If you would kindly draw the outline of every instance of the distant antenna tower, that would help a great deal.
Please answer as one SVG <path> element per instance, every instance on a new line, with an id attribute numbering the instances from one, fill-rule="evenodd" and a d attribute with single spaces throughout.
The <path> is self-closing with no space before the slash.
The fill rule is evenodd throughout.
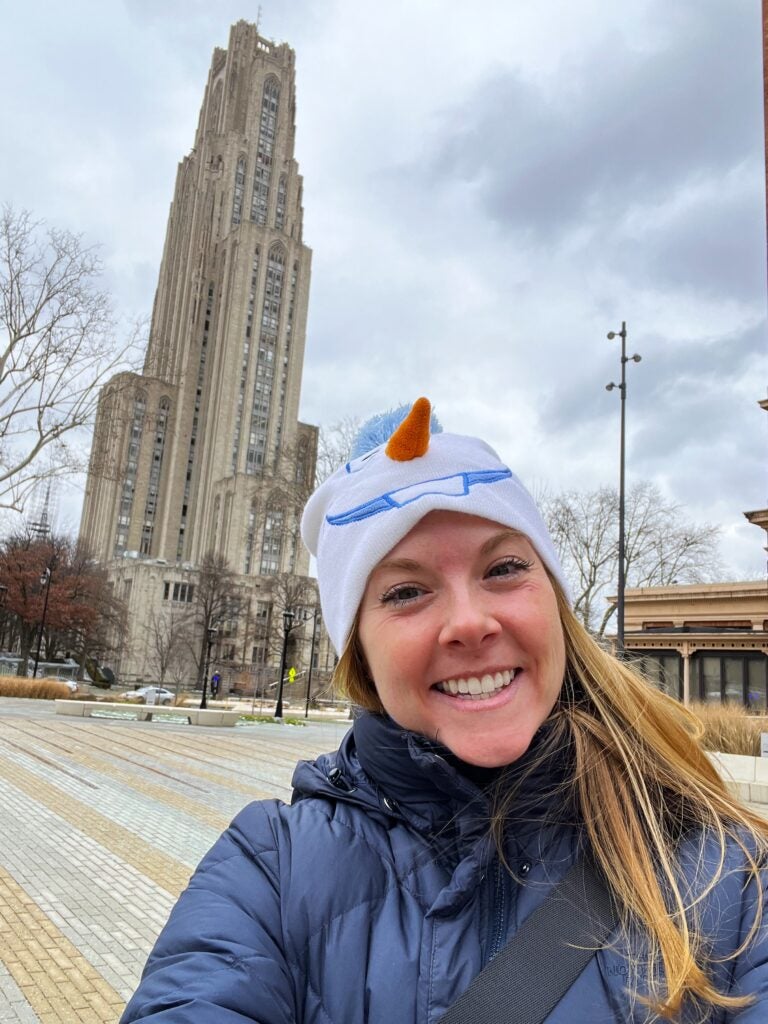
<path id="1" fill-rule="evenodd" d="M 50 537 L 52 522 L 52 500 L 51 495 L 52 483 L 50 479 L 46 482 L 45 493 L 39 493 L 33 520 L 29 522 L 28 527 L 31 535 L 39 539 L 44 539 Z"/>
<path id="2" fill-rule="evenodd" d="M 261 19 L 262 9 L 261 5 L 259 5 L 257 14 L 256 23 L 256 30 L 257 34 L 259 33 L 260 23 Z"/>

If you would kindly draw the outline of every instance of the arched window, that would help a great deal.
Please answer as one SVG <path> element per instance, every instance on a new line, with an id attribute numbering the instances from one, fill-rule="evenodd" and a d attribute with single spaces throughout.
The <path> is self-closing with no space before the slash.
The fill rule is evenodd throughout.
<path id="1" fill-rule="evenodd" d="M 285 265 L 285 250 L 277 242 L 269 250 L 260 328 L 258 354 L 256 362 L 254 389 L 246 465 L 246 472 L 252 474 L 259 472 L 264 466 L 271 404 L 275 377 L 276 355 Z"/>
<path id="2" fill-rule="evenodd" d="M 246 319 L 246 324 L 241 365 L 241 372 L 237 403 L 232 452 L 232 472 L 237 473 L 237 463 L 240 447 L 243 408 L 247 383 L 254 313 L 254 307 L 258 286 L 260 247 L 256 246 L 254 252 Z"/>
<path id="3" fill-rule="evenodd" d="M 160 481 L 165 442 L 170 408 L 170 401 L 166 396 L 160 400 L 157 412 L 147 495 L 145 506 L 140 548 L 141 553 L 149 555 L 151 551 L 151 544 L 157 506 L 159 498 Z"/>
<path id="4" fill-rule="evenodd" d="M 297 449 L 295 467 L 295 482 L 300 485 L 307 484 L 308 468 L 308 444 L 305 437 L 298 444 Z"/>
<path id="5" fill-rule="evenodd" d="M 278 185 L 275 219 L 275 225 L 276 229 L 280 230 L 284 229 L 285 217 L 287 181 L 285 175 L 281 175 Z"/>
<path id="6" fill-rule="evenodd" d="M 266 225 L 269 199 L 269 192 L 274 146 L 277 129 L 277 119 L 280 91 L 279 80 L 270 76 L 265 82 L 262 101 L 256 161 L 253 180 L 250 220 L 260 225 Z"/>
<path id="7" fill-rule="evenodd" d="M 275 505 L 270 505 L 266 513 L 262 542 L 260 575 L 274 575 L 280 571 L 284 522 L 283 510 Z"/>
<path id="8" fill-rule="evenodd" d="M 114 548 L 114 553 L 119 554 L 126 550 L 131 519 L 138 465 L 147 401 L 147 394 L 142 391 L 137 391 L 134 399 L 125 473 L 123 478 Z"/>
<path id="9" fill-rule="evenodd" d="M 251 573 L 252 568 L 257 516 L 257 501 L 254 497 L 250 503 L 246 529 L 245 543 L 244 564 L 243 571 L 246 575 Z"/>
<path id="10" fill-rule="evenodd" d="M 236 169 L 233 200 L 232 223 L 234 225 L 240 224 L 242 217 L 243 200 L 245 180 L 245 170 L 246 164 L 245 157 L 241 156 L 238 160 Z"/>
<path id="11" fill-rule="evenodd" d="M 205 309 L 205 313 L 196 387 L 193 419 L 188 450 L 188 456 L 181 514 L 177 544 L 177 558 L 181 559 L 183 555 L 189 503 L 196 448 L 196 442 L 199 426 L 205 380 L 206 359 L 209 341 L 213 327 L 215 284 L 210 283 L 208 289 Z"/>

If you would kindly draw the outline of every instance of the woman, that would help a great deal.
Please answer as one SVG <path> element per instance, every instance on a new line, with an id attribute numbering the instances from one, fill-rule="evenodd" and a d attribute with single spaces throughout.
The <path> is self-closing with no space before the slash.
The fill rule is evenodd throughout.
<path id="1" fill-rule="evenodd" d="M 436 1023 L 582 857 L 594 864 L 616 907 L 617 925 L 545 1018 L 548 1024 L 588 1024 L 656 1020 L 755 1023 L 768 1020 L 768 939 L 762 926 L 763 874 L 768 827 L 731 797 L 696 742 L 692 717 L 596 645 L 571 613 L 564 576 L 547 531 L 528 493 L 489 447 L 475 438 L 430 432 L 430 404 L 421 398 L 388 441 L 359 456 L 317 488 L 305 511 L 301 532 L 316 558 L 324 620 L 340 658 L 337 676 L 364 711 L 337 752 L 297 766 L 293 805 L 268 800 L 248 806 L 204 859 L 170 917 L 122 1021 L 384 1024 Z M 559 952 L 552 948 L 539 965 L 547 973 Z M 514 1005 L 489 1018 L 516 1020 Z"/>

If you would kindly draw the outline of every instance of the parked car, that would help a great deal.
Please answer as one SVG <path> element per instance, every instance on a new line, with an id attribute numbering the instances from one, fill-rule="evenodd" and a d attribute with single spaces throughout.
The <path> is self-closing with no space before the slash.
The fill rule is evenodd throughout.
<path id="1" fill-rule="evenodd" d="M 171 691 L 165 688 L 156 686 L 146 686 L 123 694 L 123 699 L 130 701 L 144 701 L 144 703 L 151 703 L 165 705 L 170 705 L 174 703 L 175 698 L 175 694 Z"/>

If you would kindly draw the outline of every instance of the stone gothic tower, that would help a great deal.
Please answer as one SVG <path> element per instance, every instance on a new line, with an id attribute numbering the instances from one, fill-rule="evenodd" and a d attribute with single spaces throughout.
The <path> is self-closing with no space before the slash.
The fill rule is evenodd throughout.
<path id="1" fill-rule="evenodd" d="M 214 654 L 217 664 L 235 680 L 259 669 L 274 680 L 275 648 L 286 609 L 296 611 L 295 623 L 314 622 L 314 581 L 307 578 L 309 558 L 299 540 L 298 519 L 314 478 L 318 428 L 297 421 L 307 318 L 311 255 L 302 238 L 302 181 L 295 158 L 295 52 L 262 38 L 254 25 L 241 21 L 231 28 L 228 48 L 214 51 L 193 148 L 179 165 L 159 276 L 143 373 L 119 373 L 100 395 L 81 524 L 81 539 L 107 568 L 116 593 L 126 602 L 128 633 L 115 666 L 123 682 L 159 677 L 148 638 L 178 634 L 179 623 L 194 631 L 188 650 L 203 652 L 211 615 L 202 613 L 199 598 L 211 556 L 233 573 L 237 599 L 229 600 Z M 296 666 L 331 657 L 322 628 L 316 646 L 311 628 L 293 629 L 291 655 Z M 179 674 L 202 676 L 200 653 Z"/>
<path id="2" fill-rule="evenodd" d="M 101 395 L 80 533 L 101 561 L 124 556 L 196 563 L 209 551 L 224 555 L 236 573 L 306 572 L 307 561 L 295 539 L 295 506 L 313 480 L 317 429 L 297 422 L 307 314 L 311 253 L 302 240 L 302 181 L 295 158 L 295 54 L 286 44 L 276 45 L 260 37 L 255 26 L 242 21 L 232 27 L 227 50 L 215 49 L 192 152 L 180 162 L 170 213 L 143 374 L 120 374 Z"/>

